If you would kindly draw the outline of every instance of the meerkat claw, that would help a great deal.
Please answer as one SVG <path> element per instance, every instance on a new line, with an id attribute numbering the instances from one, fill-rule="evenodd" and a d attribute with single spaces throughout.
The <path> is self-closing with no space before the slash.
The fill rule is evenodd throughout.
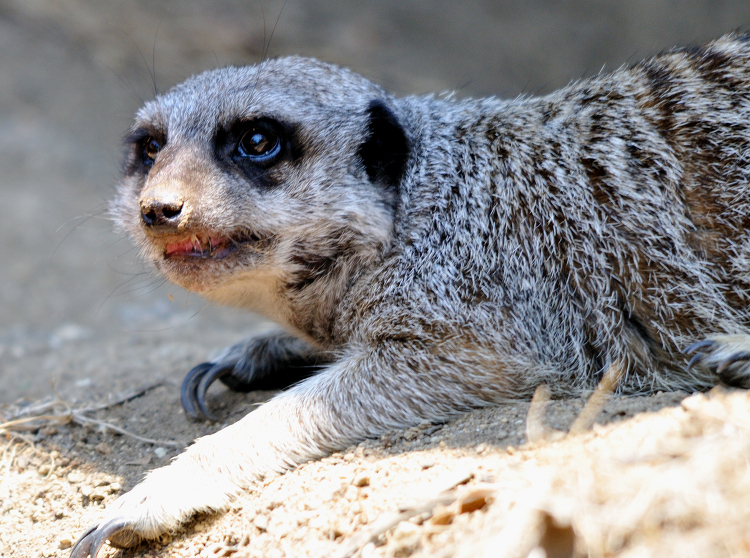
<path id="1" fill-rule="evenodd" d="M 273 390 L 287 388 L 319 371 L 324 357 L 312 352 L 304 342 L 286 335 L 273 334 L 266 336 L 249 339 L 230 347 L 213 361 L 200 364 L 189 371 L 184 380 L 181 389 L 181 402 L 186 413 L 190 418 L 198 420 L 219 420 L 208 409 L 206 394 L 211 385 L 218 380 L 233 391 L 245 393 L 256 390 Z"/>
<path id="2" fill-rule="evenodd" d="M 208 409 L 206 401 L 206 395 L 209 388 L 216 380 L 231 373 L 232 368 L 226 367 L 219 364 L 215 364 L 201 374 L 200 380 L 195 391 L 195 400 L 203 416 L 211 420 L 217 421 L 218 420 Z"/>
<path id="3" fill-rule="evenodd" d="M 700 341 L 693 343 L 682 350 L 684 353 L 689 354 L 698 351 L 700 355 L 700 349 L 709 348 L 715 345 L 717 343 L 711 339 L 705 339 Z"/>
<path id="4" fill-rule="evenodd" d="M 694 365 L 700 363 L 715 374 L 725 383 L 732 386 L 745 387 L 749 385 L 747 369 L 750 358 L 750 339 L 745 335 L 715 335 L 710 338 L 694 343 L 684 349 L 685 354 L 695 353 L 688 363 L 688 370 Z"/>
<path id="5" fill-rule="evenodd" d="M 181 389 L 181 403 L 187 415 L 193 419 L 199 420 L 203 419 L 218 420 L 208 409 L 205 400 L 206 393 L 211 384 L 224 373 L 229 373 L 226 368 L 217 367 L 214 363 L 203 363 L 198 365 L 189 371 L 184 380 Z"/>
<path id="6" fill-rule="evenodd" d="M 705 339 L 694 343 L 684 348 L 682 352 L 688 354 L 695 353 L 689 361 L 687 367 L 688 371 L 696 364 L 705 358 L 708 354 L 702 350 L 705 349 L 712 349 L 717 343 L 711 339 Z"/>
<path id="7" fill-rule="evenodd" d="M 76 542 L 71 553 L 70 558 L 85 558 L 90 556 L 94 538 L 93 540 L 92 534 L 98 529 L 98 524 L 94 524 L 83 533 Z"/>
<path id="8" fill-rule="evenodd" d="M 123 519 L 114 519 L 102 525 L 95 524 L 88 528 L 78 540 L 74 546 L 69 558 L 96 558 L 101 548 L 108 539 L 117 534 L 123 531 L 128 531 L 128 522 Z"/>
<path id="9" fill-rule="evenodd" d="M 688 363 L 687 368 L 689 370 L 697 363 L 702 360 L 705 356 L 705 354 L 701 352 L 698 352 L 692 356 Z"/>

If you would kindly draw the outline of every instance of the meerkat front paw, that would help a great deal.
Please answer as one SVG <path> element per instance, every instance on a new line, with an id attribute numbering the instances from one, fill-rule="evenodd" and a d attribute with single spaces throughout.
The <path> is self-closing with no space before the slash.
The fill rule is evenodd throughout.
<path id="1" fill-rule="evenodd" d="M 714 372 L 727 385 L 746 388 L 750 388 L 750 335 L 739 334 L 735 335 L 713 335 L 701 341 L 695 343 L 687 347 L 684 352 L 688 354 L 694 353 L 690 361 L 689 366 L 701 364 Z"/>
<path id="2" fill-rule="evenodd" d="M 326 363 L 326 358 L 304 341 L 286 334 L 272 334 L 242 341 L 227 348 L 214 361 L 201 364 L 195 367 L 186 375 L 181 388 L 181 401 L 186 413 L 192 418 L 217 420 L 208 409 L 206 398 L 207 389 L 218 379 L 233 391 L 247 392 L 257 390 L 282 389 L 298 382 L 314 374 Z"/>
<path id="3" fill-rule="evenodd" d="M 107 511 L 107 516 L 100 522 L 89 527 L 77 541 L 69 558 L 95 558 L 106 540 L 113 546 L 123 548 L 134 546 L 146 539 L 152 539 L 167 531 L 172 530 L 198 512 L 214 512 L 226 509 L 239 490 L 238 486 L 226 479 L 216 475 L 208 475 L 198 467 L 176 462 L 169 466 L 152 471 L 144 481 L 129 492 L 117 499 Z"/>

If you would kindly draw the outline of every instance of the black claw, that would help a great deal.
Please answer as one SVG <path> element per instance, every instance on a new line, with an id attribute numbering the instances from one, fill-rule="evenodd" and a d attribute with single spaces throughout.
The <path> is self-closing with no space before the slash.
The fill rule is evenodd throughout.
<path id="1" fill-rule="evenodd" d="M 190 370 L 183 381 L 181 388 L 181 403 L 187 415 L 194 419 L 202 419 L 204 414 L 196 399 L 196 392 L 203 376 L 207 372 L 213 367 L 213 363 L 202 363 Z"/>
<path id="2" fill-rule="evenodd" d="M 91 550 L 90 551 L 91 558 L 96 558 L 99 551 L 110 535 L 120 530 L 120 528 L 112 529 L 112 523 L 108 523 L 92 534 Z"/>
<path id="3" fill-rule="evenodd" d="M 231 373 L 232 369 L 215 365 L 204 372 L 195 391 L 195 398 L 198 406 L 202 414 L 207 418 L 214 421 L 219 421 L 208 409 L 206 401 L 206 393 L 210 386 L 218 379 Z"/>
<path id="4" fill-rule="evenodd" d="M 123 519 L 116 519 L 102 525 L 97 524 L 88 528 L 75 544 L 71 553 L 70 558 L 96 558 L 104 543 L 114 535 L 125 530 L 129 530 L 129 523 Z"/>
<path id="5" fill-rule="evenodd" d="M 98 523 L 90 527 L 79 537 L 74 546 L 71 553 L 70 558 L 86 558 L 90 555 L 93 539 L 89 536 L 98 529 Z"/>
<path id="6" fill-rule="evenodd" d="M 710 339 L 705 339 L 689 345 L 682 352 L 688 354 L 695 352 L 694 354 L 688 363 L 687 368 L 689 370 L 698 362 L 706 356 L 702 349 L 712 349 L 716 344 L 716 342 Z"/>
<path id="7" fill-rule="evenodd" d="M 684 353 L 689 354 L 698 350 L 706 348 L 710 348 L 714 346 L 716 342 L 710 339 L 706 339 L 699 341 L 690 345 L 683 350 Z M 693 362 L 691 359 L 691 363 Z"/>
<path id="8" fill-rule="evenodd" d="M 219 419 L 212 414 L 208 408 L 206 401 L 206 394 L 210 386 L 218 379 L 231 373 L 233 368 L 222 367 L 212 363 L 202 363 L 191 370 L 186 376 L 183 382 L 181 390 L 181 401 L 186 413 L 193 419 L 218 421 Z"/>
<path id="9" fill-rule="evenodd" d="M 128 536 L 129 541 L 125 545 L 130 546 L 136 544 L 143 539 L 139 536 L 135 535 L 132 530 L 128 521 L 124 519 L 114 519 L 98 529 L 93 544 L 91 558 L 95 558 L 99 550 L 108 539 L 112 539 L 113 535 L 119 534 L 123 531 L 129 531 Z M 112 544 L 118 545 L 118 543 L 111 541 Z"/>

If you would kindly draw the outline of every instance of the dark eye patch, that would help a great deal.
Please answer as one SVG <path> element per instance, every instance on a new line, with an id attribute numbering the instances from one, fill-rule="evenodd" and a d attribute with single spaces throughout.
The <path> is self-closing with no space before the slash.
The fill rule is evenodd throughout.
<path id="1" fill-rule="evenodd" d="M 125 142 L 129 147 L 130 154 L 129 154 L 125 170 L 126 174 L 131 174 L 137 172 L 147 173 L 153 165 L 159 152 L 163 149 L 167 141 L 166 135 L 158 130 L 143 128 L 139 128 L 125 138 Z"/>
<path id="2" fill-rule="evenodd" d="M 284 126 L 275 120 L 267 118 L 261 118 L 253 120 L 235 122 L 224 140 L 226 142 L 225 149 L 229 149 L 231 158 L 240 164 L 254 164 L 267 168 L 280 160 L 284 156 L 287 145 L 287 135 Z"/>
<path id="3" fill-rule="evenodd" d="M 272 169 L 281 161 L 296 161 L 301 155 L 297 139 L 296 126 L 283 123 L 271 118 L 264 118 L 237 120 L 227 128 L 218 130 L 214 139 L 215 152 L 218 163 L 230 170 L 238 171 L 249 180 L 261 187 L 270 187 L 274 185 Z"/>
<path id="4" fill-rule="evenodd" d="M 145 164 L 151 166 L 157 157 L 158 153 L 163 147 L 159 140 L 151 136 L 148 137 L 143 140 L 142 156 Z"/>

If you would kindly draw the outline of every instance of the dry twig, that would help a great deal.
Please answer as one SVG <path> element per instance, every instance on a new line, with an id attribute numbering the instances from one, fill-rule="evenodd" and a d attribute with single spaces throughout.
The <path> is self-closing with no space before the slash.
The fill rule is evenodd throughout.
<path id="1" fill-rule="evenodd" d="M 534 444 L 546 441 L 553 441 L 558 440 L 565 436 L 565 433 L 550 427 L 544 424 L 544 418 L 547 405 L 551 398 L 549 389 L 546 384 L 540 384 L 536 390 L 532 399 L 527 416 L 526 425 L 527 439 L 530 444 Z"/>
<path id="2" fill-rule="evenodd" d="M 622 365 L 618 362 L 610 366 L 595 390 L 574 422 L 570 429 L 569 434 L 578 434 L 591 428 L 607 402 L 611 397 L 620 382 L 623 375 L 623 370 Z"/>
<path id="3" fill-rule="evenodd" d="M 0 424 L 0 433 L 11 433 L 15 436 L 20 436 L 19 431 L 35 431 L 45 426 L 56 425 L 63 425 L 73 423 L 81 425 L 88 424 L 94 424 L 140 441 L 156 445 L 175 447 L 182 446 L 178 441 L 156 440 L 140 436 L 110 423 L 86 416 L 86 413 L 107 409 L 138 397 L 155 388 L 161 386 L 164 382 L 160 380 L 140 387 L 126 390 L 115 396 L 112 400 L 107 402 L 74 409 L 68 402 L 60 398 L 47 402 L 42 402 L 16 411 L 8 419 Z M 54 411 L 64 406 L 64 411 L 55 413 Z"/>

